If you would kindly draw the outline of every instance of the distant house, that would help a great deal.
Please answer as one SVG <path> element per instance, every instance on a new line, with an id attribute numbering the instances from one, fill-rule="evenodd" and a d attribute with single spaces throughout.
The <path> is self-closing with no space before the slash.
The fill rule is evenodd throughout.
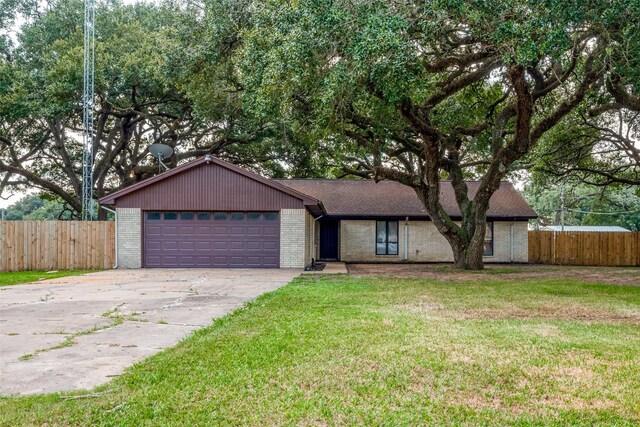
<path id="1" fill-rule="evenodd" d="M 118 265 L 124 268 L 157 267 L 240 267 L 302 268 L 317 259 L 353 262 L 452 262 L 452 252 L 446 240 L 436 229 L 414 191 L 409 187 L 390 181 L 309 179 L 271 180 L 215 158 L 209 157 L 191 162 L 109 195 L 100 200 L 101 205 L 115 206 L 117 214 L 117 249 Z M 485 262 L 526 262 L 528 258 L 528 220 L 538 216 L 509 182 L 503 182 L 490 201 L 485 247 Z M 451 184 L 443 181 L 441 188 L 442 206 L 454 220 L 460 220 L 460 215 Z M 478 182 L 468 182 L 470 195 L 475 194 Z"/>
<path id="2" fill-rule="evenodd" d="M 630 232 L 630 230 L 624 228 L 619 226 L 570 226 L 564 225 L 564 231 L 573 232 Z M 563 231 L 563 226 L 559 225 L 540 226 L 540 230 L 549 231 Z"/>

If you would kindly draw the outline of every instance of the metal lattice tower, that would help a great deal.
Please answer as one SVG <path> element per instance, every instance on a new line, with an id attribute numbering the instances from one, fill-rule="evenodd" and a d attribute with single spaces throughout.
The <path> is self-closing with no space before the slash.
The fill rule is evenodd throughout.
<path id="1" fill-rule="evenodd" d="M 95 0 L 84 0 L 84 46 L 83 77 L 83 141 L 82 178 L 82 220 L 93 220 L 95 216 L 93 193 L 93 168 L 94 154 L 93 150 L 94 140 L 94 83 L 95 31 Z"/>

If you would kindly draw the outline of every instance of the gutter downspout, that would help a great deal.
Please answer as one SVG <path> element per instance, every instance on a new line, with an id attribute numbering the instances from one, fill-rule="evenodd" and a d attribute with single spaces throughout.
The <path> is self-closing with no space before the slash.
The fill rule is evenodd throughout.
<path id="1" fill-rule="evenodd" d="M 105 206 L 99 206 L 103 209 L 114 214 L 115 218 L 115 262 L 113 268 L 113 269 L 117 269 L 118 267 L 118 216 L 116 211 L 109 208 L 103 207 Z"/>
<path id="2" fill-rule="evenodd" d="M 408 261 L 408 223 L 409 217 L 406 217 L 405 222 L 405 227 L 404 249 L 404 261 Z"/>
<path id="3" fill-rule="evenodd" d="M 510 225 L 510 262 L 513 263 L 514 261 L 514 222 L 512 221 Z"/>
<path id="4" fill-rule="evenodd" d="M 325 216 L 323 215 L 318 216 L 320 217 L 314 218 L 314 226 L 312 232 L 312 247 L 314 251 L 312 258 L 312 264 L 314 264 L 316 260 L 316 257 L 318 253 L 318 249 L 316 245 L 315 239 L 316 233 L 316 222 Z"/>

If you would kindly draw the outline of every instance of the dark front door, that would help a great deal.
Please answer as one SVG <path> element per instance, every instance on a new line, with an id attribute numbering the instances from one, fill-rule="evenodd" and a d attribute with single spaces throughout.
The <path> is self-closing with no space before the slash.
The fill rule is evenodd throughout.
<path id="1" fill-rule="evenodd" d="M 277 268 L 279 264 L 280 229 L 278 212 L 146 212 L 144 220 L 144 267 L 262 267 Z"/>
<path id="2" fill-rule="evenodd" d="M 340 221 L 321 221 L 320 226 L 320 259 L 327 260 L 338 260 L 339 227 Z"/>

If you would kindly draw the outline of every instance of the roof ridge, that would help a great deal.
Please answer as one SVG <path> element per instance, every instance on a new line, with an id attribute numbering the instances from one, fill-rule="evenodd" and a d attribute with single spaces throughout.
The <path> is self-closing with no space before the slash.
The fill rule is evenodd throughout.
<path id="1" fill-rule="evenodd" d="M 372 179 L 364 178 L 353 179 L 333 178 L 297 178 L 271 178 L 271 180 L 276 181 L 291 181 L 295 180 L 300 181 L 329 181 L 352 182 L 395 182 L 399 182 L 394 180 L 384 179 L 377 181 Z M 474 182 L 475 183 L 483 181 L 481 180 L 465 180 L 466 183 Z M 508 183 L 513 185 L 512 181 L 506 180 L 501 180 L 500 183 Z M 440 182 L 444 182 L 451 183 L 453 180 L 440 180 Z"/>

